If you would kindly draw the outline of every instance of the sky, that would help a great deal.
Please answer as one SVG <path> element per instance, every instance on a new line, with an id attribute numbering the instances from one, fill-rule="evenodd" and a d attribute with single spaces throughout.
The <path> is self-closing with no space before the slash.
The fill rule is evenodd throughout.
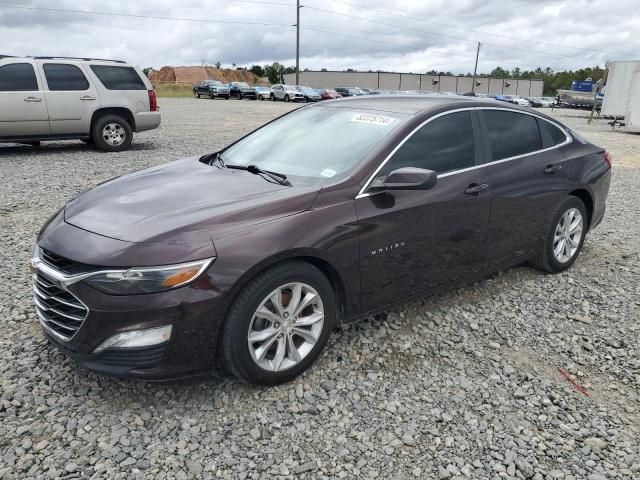
<path id="1" fill-rule="evenodd" d="M 348 69 L 422 73 L 432 70 L 465 74 L 473 71 L 477 44 L 481 42 L 478 73 L 489 73 L 496 65 L 508 69 L 532 70 L 538 67 L 564 70 L 604 64 L 608 60 L 640 60 L 640 8 L 635 0 L 301 0 L 300 19 L 300 68 L 338 70 Z M 246 66 L 279 62 L 287 66 L 295 66 L 296 10 L 294 0 L 82 0 L 0 0 L 0 54 L 73 56 L 122 59 L 143 67 L 215 64 Z"/>

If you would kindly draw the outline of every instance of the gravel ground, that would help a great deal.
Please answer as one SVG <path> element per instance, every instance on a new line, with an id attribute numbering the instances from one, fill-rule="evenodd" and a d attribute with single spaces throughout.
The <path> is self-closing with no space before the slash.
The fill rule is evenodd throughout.
<path id="1" fill-rule="evenodd" d="M 71 196 L 111 177 L 190 154 L 209 152 L 292 107 L 281 103 L 162 99 L 163 128 L 137 136 L 130 152 L 103 155 L 79 143 L 50 143 L 38 148 L 0 145 L 0 259 L 7 280 L 0 289 L 0 478 L 177 478 L 282 478 L 588 479 L 640 478 L 640 241 L 639 194 L 640 174 L 640 136 L 614 132 L 603 121 L 587 126 L 584 112 L 562 111 L 553 114 L 613 153 L 616 164 L 605 222 L 587 237 L 583 253 L 569 272 L 547 276 L 527 267 L 515 268 L 468 287 L 419 302 L 347 328 L 334 335 L 322 359 L 301 379 L 277 388 L 252 388 L 225 376 L 187 385 L 160 386 L 101 377 L 85 371 L 46 345 L 32 307 L 27 264 L 39 226 Z M 585 389 L 583 394 L 561 374 L 560 369 Z"/>

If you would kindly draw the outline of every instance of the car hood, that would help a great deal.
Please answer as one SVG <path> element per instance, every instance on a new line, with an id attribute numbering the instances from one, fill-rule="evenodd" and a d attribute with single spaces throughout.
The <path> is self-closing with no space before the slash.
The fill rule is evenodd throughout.
<path id="1" fill-rule="evenodd" d="M 241 170 L 224 169 L 203 164 L 196 158 L 188 158 L 113 179 L 85 193 L 68 203 L 65 210 L 65 222 L 82 229 L 108 237 L 129 242 L 161 242 L 188 243 L 196 236 L 201 239 L 205 235 L 212 239 L 231 230 L 247 227 L 297 213 L 310 208 L 321 187 L 317 185 L 311 186 L 285 186 L 267 181 L 260 176 Z"/>

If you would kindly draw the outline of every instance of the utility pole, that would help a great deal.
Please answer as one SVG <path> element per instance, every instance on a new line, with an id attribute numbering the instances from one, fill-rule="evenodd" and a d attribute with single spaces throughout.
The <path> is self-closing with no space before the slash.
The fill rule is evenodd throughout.
<path id="1" fill-rule="evenodd" d="M 473 76 L 472 87 L 472 93 L 475 93 L 475 89 L 477 70 L 479 54 L 481 44 L 482 43 L 478 42 L 477 47 L 474 70 Z"/>
<path id="2" fill-rule="evenodd" d="M 297 11 L 296 30 L 296 76 L 295 74 L 296 81 L 296 85 L 299 85 L 299 70 L 300 72 L 299 63 L 300 39 L 300 0 L 297 0 L 297 8 L 296 13 Z"/>

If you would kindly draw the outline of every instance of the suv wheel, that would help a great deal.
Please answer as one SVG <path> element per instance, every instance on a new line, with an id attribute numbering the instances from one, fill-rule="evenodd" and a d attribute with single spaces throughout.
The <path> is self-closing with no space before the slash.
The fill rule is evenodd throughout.
<path id="1" fill-rule="evenodd" d="M 270 95 L 270 99 L 271 101 L 275 101 L 276 100 L 274 95 L 272 92 Z"/>
<path id="2" fill-rule="evenodd" d="M 209 92 L 209 96 L 211 100 L 215 100 L 216 96 L 213 92 Z"/>
<path id="3" fill-rule="evenodd" d="M 198 98 L 200 98 L 200 95 L 199 90 L 198 92 L 197 90 L 193 92 L 195 97 Z"/>
<path id="4" fill-rule="evenodd" d="M 285 94 L 284 100 L 285 102 L 289 102 L 290 100 L 288 93 L 286 96 Z"/>
<path id="5" fill-rule="evenodd" d="M 93 124 L 91 137 L 96 146 L 102 150 L 112 152 L 116 152 L 125 150 L 129 148 L 132 141 L 133 133 L 130 123 L 118 115 L 110 114 L 98 118 Z"/>
<path id="6" fill-rule="evenodd" d="M 582 248 L 587 229 L 587 218 L 586 209 L 581 199 L 570 195 L 556 209 L 547 228 L 543 244 L 538 254 L 530 263 L 534 267 L 547 272 L 556 273 L 568 269 L 575 261 Z"/>
<path id="7" fill-rule="evenodd" d="M 237 94 L 237 98 L 238 100 L 242 100 L 243 98 L 243 97 L 242 93 L 238 92 Z"/>
<path id="8" fill-rule="evenodd" d="M 300 261 L 291 261 L 276 266 L 260 274 L 246 285 L 234 301 L 222 330 L 221 343 L 222 362 L 229 371 L 249 383 L 261 385 L 277 385 L 291 380 L 303 372 L 318 358 L 325 346 L 335 323 L 336 315 L 335 297 L 331 284 L 322 272 L 310 264 Z"/>

